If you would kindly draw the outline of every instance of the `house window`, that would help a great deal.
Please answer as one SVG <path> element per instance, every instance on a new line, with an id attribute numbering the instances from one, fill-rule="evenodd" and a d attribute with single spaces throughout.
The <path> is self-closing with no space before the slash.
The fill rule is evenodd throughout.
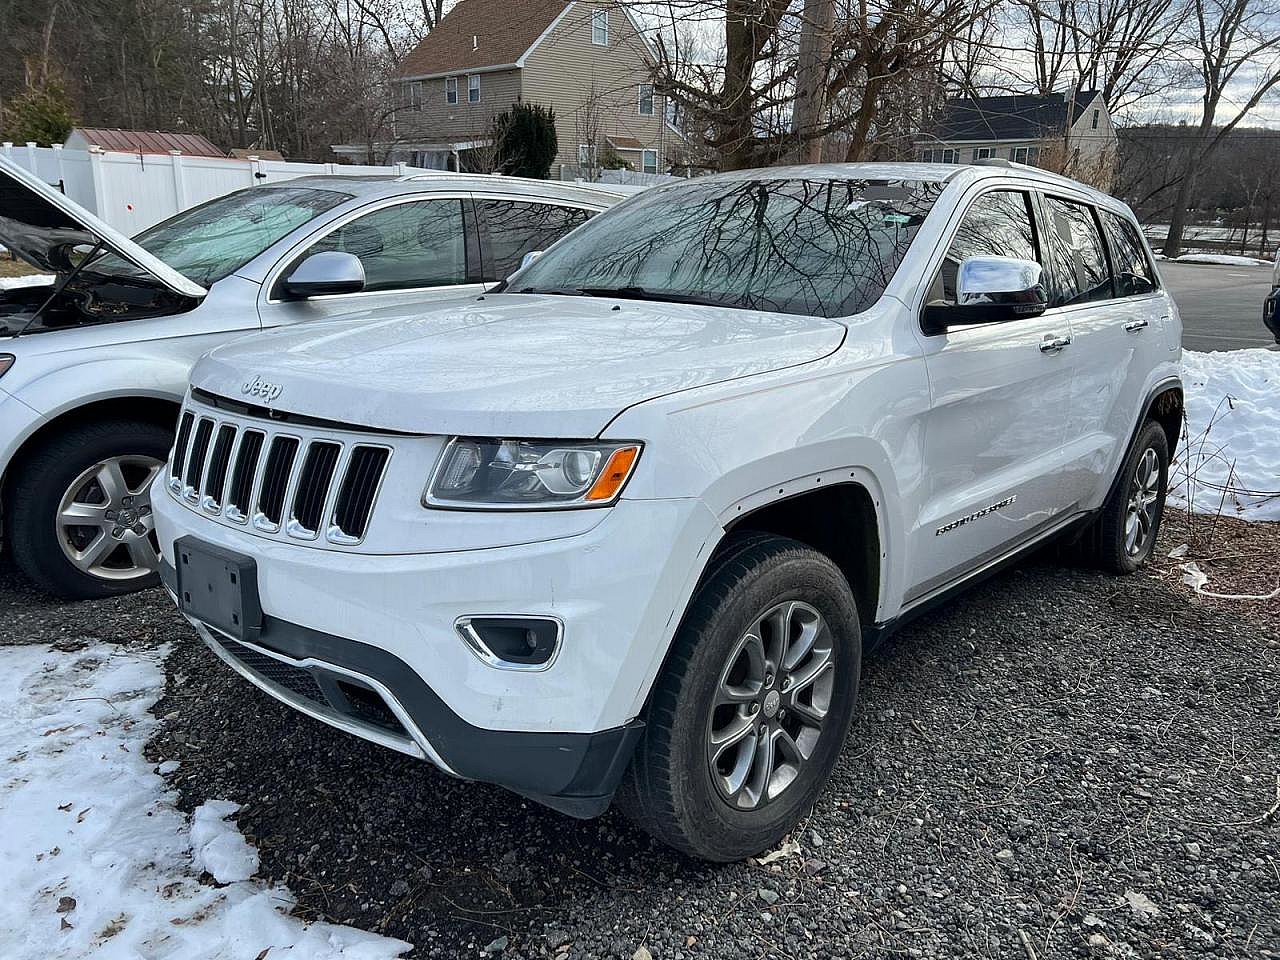
<path id="1" fill-rule="evenodd" d="M 458 103 L 458 82 L 456 77 L 446 77 L 445 82 L 446 103 L 453 105 Z"/>
<path id="2" fill-rule="evenodd" d="M 642 169 L 644 173 L 656 174 L 658 171 L 658 155 L 656 150 L 644 150 L 642 153 Z"/>
<path id="3" fill-rule="evenodd" d="M 470 75 L 468 78 L 468 100 L 472 103 L 478 103 L 481 99 L 481 77 L 478 75 Z"/>
<path id="4" fill-rule="evenodd" d="M 1040 147 L 1030 146 L 1016 147 L 1010 150 L 1010 159 L 1016 162 L 1031 165 L 1035 165 L 1038 161 L 1040 151 Z"/>
<path id="5" fill-rule="evenodd" d="M 583 143 L 578 145 L 578 164 L 585 167 L 594 166 L 596 153 L 595 144 L 587 144 Z"/>
<path id="6" fill-rule="evenodd" d="M 422 81 L 410 81 L 406 86 L 406 103 L 409 108 L 414 111 L 421 111 L 423 107 L 423 85 Z"/>
<path id="7" fill-rule="evenodd" d="M 959 163 L 959 150 L 948 148 L 935 148 L 923 150 L 921 156 L 922 162 L 933 163 L 942 163 L 955 164 Z"/>
<path id="8" fill-rule="evenodd" d="M 1092 129 L 1096 130 L 1099 125 L 1100 115 L 1100 111 L 1095 109 L 1092 113 Z"/>
<path id="9" fill-rule="evenodd" d="M 591 21 L 592 43 L 597 45 L 607 46 L 609 41 L 608 9 L 594 9 L 591 14 Z"/>
<path id="10" fill-rule="evenodd" d="M 991 147 L 979 147 L 974 149 L 973 155 L 974 161 L 995 158 L 996 154 L 995 148 Z"/>
<path id="11" fill-rule="evenodd" d="M 639 84 L 639 100 L 638 111 L 641 116 L 654 116 L 654 89 L 652 84 Z"/>

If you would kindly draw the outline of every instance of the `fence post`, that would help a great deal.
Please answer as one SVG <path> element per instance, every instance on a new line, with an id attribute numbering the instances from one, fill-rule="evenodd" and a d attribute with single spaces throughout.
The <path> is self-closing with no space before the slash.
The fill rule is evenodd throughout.
<path id="1" fill-rule="evenodd" d="M 255 155 L 251 155 L 246 159 L 248 160 L 250 177 L 250 186 L 257 186 L 266 176 L 259 176 L 261 163 L 260 157 Z"/>
<path id="2" fill-rule="evenodd" d="M 63 149 L 63 144 L 50 144 L 54 154 L 58 180 L 58 186 L 61 192 L 66 193 L 66 182 L 64 166 Z"/>
<path id="3" fill-rule="evenodd" d="M 169 151 L 171 158 L 171 165 L 175 197 L 178 213 L 186 209 L 189 204 L 187 197 L 183 156 L 180 150 L 174 149 Z"/>
<path id="4" fill-rule="evenodd" d="M 397 174 L 399 177 L 403 177 L 407 176 L 408 170 L 408 165 L 405 161 L 400 161 L 395 164 Z"/>
<path id="5" fill-rule="evenodd" d="M 88 156 L 90 165 L 93 196 L 93 212 L 103 220 L 107 220 L 107 193 L 106 180 L 102 166 L 104 158 L 100 147 L 90 146 Z"/>
<path id="6" fill-rule="evenodd" d="M 10 141 L 4 141 L 0 146 L 3 150 L 4 155 L 6 159 L 13 160 L 13 143 Z"/>
<path id="7" fill-rule="evenodd" d="M 25 145 L 27 152 L 27 163 L 29 171 L 34 175 L 38 176 L 39 172 L 38 165 L 37 144 L 33 141 L 27 141 Z"/>

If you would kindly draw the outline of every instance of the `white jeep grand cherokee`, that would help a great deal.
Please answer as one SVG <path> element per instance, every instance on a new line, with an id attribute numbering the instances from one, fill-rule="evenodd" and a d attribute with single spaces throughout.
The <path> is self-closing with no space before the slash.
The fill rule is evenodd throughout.
<path id="1" fill-rule="evenodd" d="M 853 715 L 863 651 L 924 609 L 1053 535 L 1074 535 L 1097 564 L 1120 573 L 1135 570 L 1153 551 L 1180 414 L 1180 323 L 1130 211 L 1121 203 L 1075 182 L 1024 167 L 904 164 L 811 167 L 734 173 L 648 190 L 580 228 L 496 292 L 441 308 L 282 332 L 218 349 L 197 364 L 156 514 L 166 582 L 197 631 L 232 669 L 302 712 L 466 778 L 497 783 L 574 816 L 598 815 L 613 801 L 663 841 L 699 857 L 726 861 L 758 852 L 783 837 L 813 801 L 837 758 Z"/>

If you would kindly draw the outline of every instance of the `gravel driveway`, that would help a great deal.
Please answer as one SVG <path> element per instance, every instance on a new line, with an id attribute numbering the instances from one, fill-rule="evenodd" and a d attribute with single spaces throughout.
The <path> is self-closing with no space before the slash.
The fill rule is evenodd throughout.
<path id="1" fill-rule="evenodd" d="M 1166 572 L 1114 579 L 1040 558 L 1014 569 L 903 632 L 866 663 L 860 715 L 831 785 L 794 839 L 800 848 L 772 862 L 710 867 L 671 854 L 613 815 L 582 824 L 494 788 L 448 780 L 428 767 L 299 717 L 231 675 L 179 624 L 162 595 L 85 605 L 47 603 L 23 589 L 9 567 L 0 567 L 0 644 L 108 639 L 143 644 L 177 640 L 151 758 L 181 760 L 174 782 L 186 810 L 213 796 L 244 804 L 238 823 L 261 850 L 263 878 L 288 883 L 306 913 L 414 941 L 416 957 L 621 957 L 682 958 L 1188 956 L 1280 957 L 1280 631 L 1270 608 L 1202 603 Z"/>

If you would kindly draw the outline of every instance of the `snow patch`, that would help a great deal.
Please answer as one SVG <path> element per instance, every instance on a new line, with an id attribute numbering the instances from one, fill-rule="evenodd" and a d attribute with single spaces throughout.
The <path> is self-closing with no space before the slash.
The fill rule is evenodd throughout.
<path id="1" fill-rule="evenodd" d="M 1250 520 L 1280 520 L 1280 377 L 1280 352 L 1255 349 L 1205 353 L 1183 351 L 1183 376 L 1187 424 L 1185 437 L 1170 472 L 1170 502 L 1204 514 L 1218 512 Z"/>
<path id="2" fill-rule="evenodd" d="M 52 275 L 32 275 L 13 277 L 0 277 L 0 291 L 25 287 L 51 285 L 57 279 Z"/>
<path id="3" fill-rule="evenodd" d="M 69 654 L 44 646 L 0 647 L 0 808 L 0 935 L 4 957 L 50 960 L 108 960 L 143 957 L 153 960 L 200 960 L 267 955 L 310 960 L 392 960 L 412 948 L 409 944 L 346 927 L 301 921 L 288 914 L 294 902 L 288 890 L 244 879 L 256 868 L 257 856 L 226 818 L 236 807 L 221 801 L 202 805 L 191 822 L 174 806 L 174 796 L 142 751 L 157 722 L 148 711 L 164 690 L 163 650 L 137 651 L 99 643 Z M 221 888 L 200 883 L 200 870 L 235 880 Z"/>
<path id="4" fill-rule="evenodd" d="M 1187 263 L 1210 264 L 1254 267 L 1270 265 L 1270 261 L 1244 256 L 1198 253 L 1182 254 L 1175 258 L 1176 262 Z"/>

